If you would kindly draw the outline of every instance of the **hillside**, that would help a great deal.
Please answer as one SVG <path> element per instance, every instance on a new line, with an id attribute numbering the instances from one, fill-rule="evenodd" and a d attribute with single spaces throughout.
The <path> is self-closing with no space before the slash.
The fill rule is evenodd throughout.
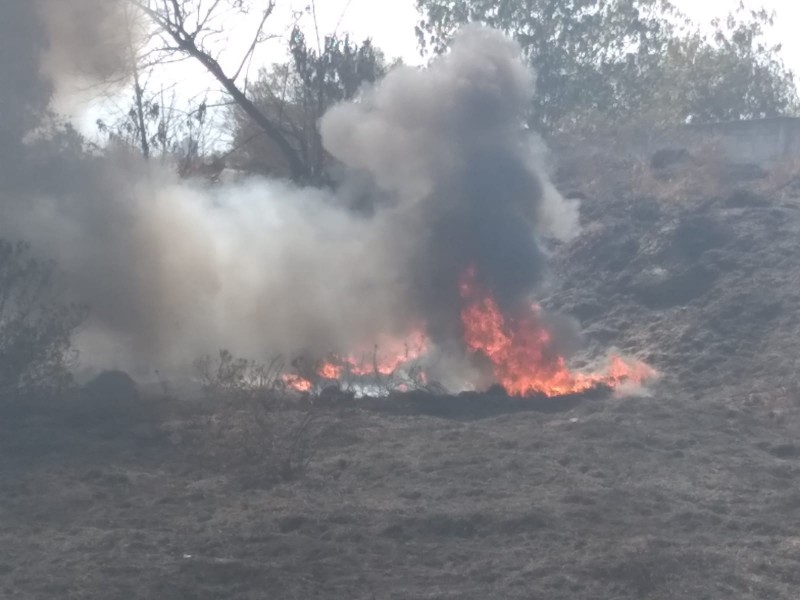
<path id="1" fill-rule="evenodd" d="M 54 407 L 28 407 L 0 419 L 0 596 L 4 598 L 168 599 L 492 599 L 794 599 L 800 580 L 800 493 L 795 483 L 800 471 L 800 402 L 795 375 L 800 329 L 800 190 L 790 165 L 765 172 L 689 151 L 665 162 L 607 160 L 588 168 L 584 158 L 562 161 L 558 187 L 582 198 L 583 235 L 555 249 L 544 304 L 578 318 L 586 337 L 585 357 L 601 355 L 613 346 L 647 361 L 663 376 L 642 396 L 521 405 L 493 392 L 479 398 L 492 410 L 475 410 L 475 397 L 464 408 L 433 415 L 412 398 L 348 401 L 323 408 L 319 450 L 305 477 L 271 485 L 259 479 L 264 454 L 248 454 L 249 438 L 227 440 L 224 426 L 243 417 L 218 414 L 218 406 L 184 400 L 146 401 L 132 414 L 80 412 L 69 401 Z"/>

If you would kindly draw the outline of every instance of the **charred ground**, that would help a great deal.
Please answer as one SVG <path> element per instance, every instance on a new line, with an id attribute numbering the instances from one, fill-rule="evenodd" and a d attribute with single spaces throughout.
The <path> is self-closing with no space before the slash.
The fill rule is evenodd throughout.
<path id="1" fill-rule="evenodd" d="M 691 151 L 666 161 L 594 161 L 597 173 L 575 168 L 585 157 L 562 161 L 560 188 L 582 195 L 583 235 L 556 250 L 545 305 L 576 316 L 586 332 L 588 357 L 614 346 L 642 357 L 664 374 L 647 397 L 567 401 L 556 410 L 535 410 L 497 394 L 431 400 L 420 395 L 371 402 L 345 400 L 323 407 L 318 452 L 304 478 L 270 485 L 257 481 L 262 459 L 207 433 L 218 416 L 214 404 L 138 398 L 135 411 L 76 411 L 71 402 L 7 411 L 0 422 L 0 594 L 5 598 L 476 598 L 618 599 L 727 598 L 795 598 L 800 578 L 800 494 L 795 483 L 800 471 L 800 397 L 795 384 L 800 292 L 800 193 L 790 165 L 765 172 L 712 162 L 707 155 Z"/>

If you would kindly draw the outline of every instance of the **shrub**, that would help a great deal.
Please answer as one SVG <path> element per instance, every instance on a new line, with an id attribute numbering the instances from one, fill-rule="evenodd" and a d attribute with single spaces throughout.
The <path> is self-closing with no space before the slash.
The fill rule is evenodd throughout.
<path id="1" fill-rule="evenodd" d="M 726 172 L 730 170 L 730 163 L 724 159 L 719 140 L 711 137 L 696 139 L 684 140 L 686 147 L 666 152 L 661 150 L 634 166 L 632 187 L 635 192 L 661 201 L 682 202 L 719 198 L 723 195 L 727 181 Z"/>
<path id="2" fill-rule="evenodd" d="M 71 415 L 80 425 L 116 432 L 126 431 L 144 423 L 153 423 L 157 420 L 158 406 L 160 400 L 145 394 L 141 394 L 136 383 L 128 373 L 118 370 L 109 370 L 102 372 L 86 383 L 75 397 Z"/>
<path id="3" fill-rule="evenodd" d="M 230 465 L 247 484 L 259 485 L 293 480 L 303 475 L 320 449 L 322 439 L 330 424 L 323 410 L 308 397 L 292 397 L 283 383 L 283 361 L 278 357 L 266 364 L 235 357 L 226 350 L 221 350 L 216 358 L 206 356 L 196 361 L 195 365 L 207 395 L 215 401 L 215 409 L 211 424 L 217 443 L 234 464 Z"/>
<path id="4" fill-rule="evenodd" d="M 38 393 L 50 393 L 59 391 L 72 383 L 70 368 L 78 358 L 71 337 L 87 315 L 85 307 L 61 302 L 53 278 L 56 268 L 53 262 L 32 258 L 28 244 L 0 240 L 0 400 Z"/>

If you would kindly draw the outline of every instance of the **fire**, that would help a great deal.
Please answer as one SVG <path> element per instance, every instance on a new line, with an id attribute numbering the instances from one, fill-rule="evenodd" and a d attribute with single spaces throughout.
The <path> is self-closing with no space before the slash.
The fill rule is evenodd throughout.
<path id="1" fill-rule="evenodd" d="M 460 313 L 463 339 L 467 349 L 488 359 L 496 382 L 502 385 L 509 394 L 517 396 L 540 394 L 555 396 L 581 392 L 600 386 L 618 388 L 625 384 L 642 383 L 656 374 L 654 370 L 642 362 L 612 356 L 604 373 L 586 373 L 569 370 L 564 357 L 558 353 L 552 334 L 548 329 L 538 306 L 532 305 L 521 313 L 510 316 L 503 313 L 493 295 L 478 284 L 475 269 L 469 268 L 458 283 L 462 306 Z M 286 386 L 301 392 L 311 391 L 321 381 L 386 381 L 398 372 L 414 370 L 414 363 L 429 351 L 429 341 L 423 327 L 419 327 L 403 338 L 383 336 L 369 349 L 353 352 L 346 355 L 331 355 L 315 369 L 314 374 L 308 378 L 295 374 L 284 375 L 283 380 Z M 415 372 L 416 382 L 427 383 L 426 373 Z"/>
<path id="2" fill-rule="evenodd" d="M 464 341 L 470 352 L 483 354 L 491 363 L 495 379 L 509 394 L 519 396 L 537 393 L 549 396 L 555 396 L 584 391 L 602 384 L 614 388 L 626 383 L 640 383 L 654 375 L 653 369 L 641 362 L 624 360 L 620 357 L 614 356 L 606 373 L 583 373 L 570 371 L 563 357 L 555 350 L 551 334 L 542 323 L 541 310 L 535 305 L 523 314 L 509 319 L 503 314 L 491 293 L 480 288 L 476 281 L 475 269 L 471 268 L 466 271 L 459 284 L 460 295 L 464 303 L 461 313 Z"/>
<path id="3" fill-rule="evenodd" d="M 355 352 L 345 356 L 331 355 L 317 368 L 315 374 L 319 379 L 340 381 L 349 377 L 362 378 L 375 375 L 389 377 L 423 356 L 428 348 L 428 341 L 423 328 L 418 328 L 402 339 L 385 336 L 368 351 Z M 284 385 L 300 392 L 310 391 L 314 386 L 312 381 L 298 375 L 292 374 L 283 376 Z M 420 374 L 420 380 L 424 382 L 424 376 Z"/>
<path id="4" fill-rule="evenodd" d="M 325 379 L 335 379 L 337 380 L 341 378 L 343 371 L 343 366 L 330 363 L 324 363 L 318 370 L 318 375 Z"/>
<path id="5" fill-rule="evenodd" d="M 396 372 L 399 368 L 420 358 L 426 352 L 428 344 L 427 337 L 422 329 L 417 329 L 404 339 L 395 339 L 386 337 L 374 346 L 372 352 L 363 352 L 352 354 L 343 359 L 334 358 L 334 360 L 341 360 L 341 367 L 349 373 L 356 376 L 364 376 L 374 374 L 389 376 Z M 328 367 L 330 363 L 326 363 L 323 368 Z M 321 369 L 318 374 L 322 375 Z"/>
<path id="6" fill-rule="evenodd" d="M 309 392 L 313 387 L 312 382 L 296 374 L 284 374 L 282 377 L 282 381 L 286 386 L 299 392 Z"/>

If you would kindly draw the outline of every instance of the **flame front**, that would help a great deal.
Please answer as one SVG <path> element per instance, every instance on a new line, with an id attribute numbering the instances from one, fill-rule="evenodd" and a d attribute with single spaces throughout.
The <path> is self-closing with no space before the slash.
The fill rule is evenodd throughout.
<path id="1" fill-rule="evenodd" d="M 423 328 L 418 328 L 403 339 L 384 336 L 368 351 L 364 350 L 352 353 L 346 356 L 331 355 L 315 370 L 315 379 L 337 381 L 353 377 L 364 378 L 375 375 L 389 378 L 403 368 L 407 368 L 426 353 L 428 346 L 428 341 Z M 311 380 L 295 374 L 289 374 L 282 377 L 286 386 L 300 392 L 313 390 L 314 384 Z M 416 375 L 422 383 L 426 380 L 423 372 Z"/>
<path id="2" fill-rule="evenodd" d="M 313 386 L 312 382 L 296 374 L 286 373 L 281 378 L 283 382 L 287 387 L 299 392 L 308 392 L 312 390 Z"/>
<path id="3" fill-rule="evenodd" d="M 324 377 L 322 370 L 330 370 L 330 366 L 335 365 L 354 376 L 364 376 L 374 374 L 390 376 L 400 368 L 420 358 L 427 351 L 428 341 L 423 329 L 419 327 L 404 339 L 385 337 L 377 343 L 371 351 L 354 353 L 344 358 L 332 357 L 332 362 L 325 363 L 318 373 Z"/>
<path id="4" fill-rule="evenodd" d="M 469 352 L 485 357 L 490 363 L 495 382 L 503 386 L 508 394 L 518 396 L 539 394 L 556 396 L 586 391 L 599 386 L 617 388 L 625 384 L 639 384 L 655 376 L 656 372 L 644 363 L 612 355 L 604 372 L 588 373 L 569 370 L 564 357 L 559 353 L 539 307 L 533 304 L 514 316 L 504 315 L 493 295 L 478 284 L 475 268 L 468 268 L 458 284 L 462 305 L 460 314 L 464 344 Z M 297 374 L 284 375 L 283 381 L 289 387 L 301 392 L 308 392 L 321 382 L 362 380 L 373 377 L 385 381 L 397 373 L 412 370 L 415 361 L 425 356 L 430 347 L 424 327 L 419 327 L 403 338 L 381 336 L 371 349 L 343 355 L 333 354 L 311 371 L 313 375 L 304 377 Z M 421 371 L 414 374 L 422 384 L 427 382 L 426 374 Z"/>
<path id="5" fill-rule="evenodd" d="M 475 268 L 469 268 L 460 281 L 459 289 L 463 304 L 461 315 L 464 341 L 469 351 L 482 354 L 491 364 L 495 379 L 509 394 L 519 396 L 534 394 L 554 396 L 580 392 L 602 385 L 616 388 L 625 383 L 640 383 L 655 375 L 655 371 L 644 363 L 626 360 L 618 356 L 613 356 L 606 373 L 583 373 L 570 371 L 563 356 L 556 351 L 551 334 L 542 323 L 540 307 L 533 305 L 525 312 L 510 319 L 504 316 L 492 294 L 477 285 Z"/>

